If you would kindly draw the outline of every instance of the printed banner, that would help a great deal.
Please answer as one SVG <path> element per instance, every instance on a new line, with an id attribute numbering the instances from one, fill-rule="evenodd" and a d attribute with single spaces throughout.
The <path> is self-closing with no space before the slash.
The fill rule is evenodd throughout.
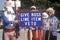
<path id="1" fill-rule="evenodd" d="M 40 12 L 21 12 L 20 15 L 20 26 L 24 27 L 28 26 L 32 27 L 30 26 L 42 26 L 42 13 Z"/>

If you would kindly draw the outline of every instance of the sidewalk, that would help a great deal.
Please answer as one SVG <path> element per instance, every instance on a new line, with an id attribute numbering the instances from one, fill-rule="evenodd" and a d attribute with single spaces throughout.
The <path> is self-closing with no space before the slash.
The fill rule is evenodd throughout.
<path id="1" fill-rule="evenodd" d="M 18 40 L 27 40 L 27 36 L 25 39 L 24 34 L 23 28 L 20 32 L 20 38 L 19 36 Z M 2 40 L 2 29 L 0 29 L 0 40 Z M 57 37 L 58 35 L 57 40 L 60 40 L 60 33 L 58 33 Z"/>

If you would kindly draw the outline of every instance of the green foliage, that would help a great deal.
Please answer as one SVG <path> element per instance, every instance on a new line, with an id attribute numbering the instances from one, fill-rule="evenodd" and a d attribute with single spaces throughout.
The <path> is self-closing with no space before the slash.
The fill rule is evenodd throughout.
<path id="1" fill-rule="evenodd" d="M 46 9 L 48 7 L 60 7 L 60 3 L 57 2 L 57 1 L 45 0 L 23 0 L 22 3 L 22 8 L 28 8 L 26 9 L 30 8 L 30 6 L 34 5 L 39 9 Z"/>

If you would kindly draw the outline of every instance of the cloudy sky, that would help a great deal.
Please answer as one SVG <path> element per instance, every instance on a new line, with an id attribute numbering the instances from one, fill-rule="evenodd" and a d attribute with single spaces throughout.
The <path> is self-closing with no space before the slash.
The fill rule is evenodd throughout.
<path id="1" fill-rule="evenodd" d="M 3 9 L 5 0 L 0 0 L 0 10 L 2 10 Z"/>

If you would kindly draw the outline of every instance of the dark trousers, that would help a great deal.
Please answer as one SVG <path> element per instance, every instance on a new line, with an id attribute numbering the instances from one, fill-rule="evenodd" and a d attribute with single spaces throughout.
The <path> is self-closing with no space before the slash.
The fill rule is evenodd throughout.
<path id="1" fill-rule="evenodd" d="M 45 40 L 48 40 L 48 36 L 49 38 L 49 40 L 53 40 L 57 40 L 57 36 L 53 36 L 52 32 L 50 32 L 50 38 L 49 35 L 49 31 L 47 29 L 45 36 Z"/>
<path id="2" fill-rule="evenodd" d="M 57 36 L 53 36 L 52 40 L 57 40 Z"/>

